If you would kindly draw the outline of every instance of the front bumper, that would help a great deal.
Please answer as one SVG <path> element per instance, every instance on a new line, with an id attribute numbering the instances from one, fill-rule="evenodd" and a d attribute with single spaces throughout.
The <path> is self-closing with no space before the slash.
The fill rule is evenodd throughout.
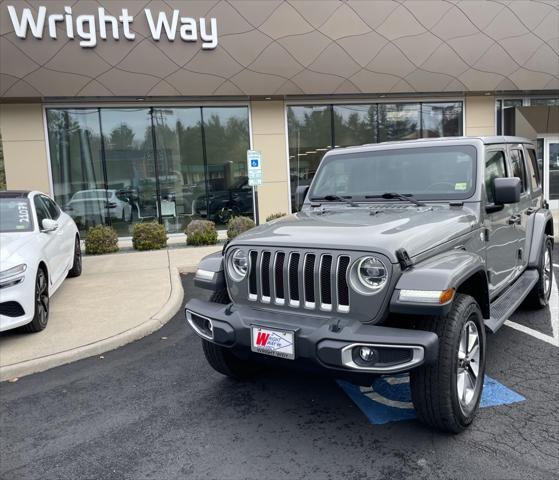
<path id="1" fill-rule="evenodd" d="M 251 327 L 255 326 L 272 329 L 293 331 L 295 340 L 295 360 L 277 359 L 282 365 L 295 367 L 313 365 L 341 377 L 360 375 L 375 375 L 405 372 L 424 364 L 435 363 L 438 353 L 438 338 L 435 333 L 423 331 L 364 324 L 354 320 L 332 317 L 327 318 L 293 313 L 278 313 L 246 306 L 225 305 L 193 299 L 186 304 L 185 311 L 188 321 L 198 335 L 207 340 L 246 355 L 255 355 L 257 359 L 269 360 L 269 356 L 251 353 Z M 377 360 L 372 364 L 364 365 L 354 353 L 360 346 L 370 346 L 377 351 Z M 205 330 L 204 325 L 212 327 Z"/>
<path id="2" fill-rule="evenodd" d="M 35 305 L 34 300 L 35 290 L 34 274 L 28 269 L 25 273 L 21 282 L 12 286 L 0 288 L 0 332 L 16 328 L 32 321 L 34 314 L 34 309 Z M 18 309 L 6 307 L 15 304 L 20 304 Z M 11 311 L 10 315 L 1 314 L 5 310 Z M 18 314 L 17 310 L 21 308 L 24 314 Z"/>

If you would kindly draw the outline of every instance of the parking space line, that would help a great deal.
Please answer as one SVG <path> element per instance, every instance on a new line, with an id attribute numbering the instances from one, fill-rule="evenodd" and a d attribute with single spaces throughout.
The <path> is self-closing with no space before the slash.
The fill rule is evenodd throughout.
<path id="1" fill-rule="evenodd" d="M 549 305 L 551 321 L 552 335 L 548 335 L 526 326 L 509 320 L 505 321 L 504 325 L 531 336 L 537 339 L 550 344 L 556 347 L 559 347 L 559 295 L 556 278 L 554 278 L 550 296 Z"/>

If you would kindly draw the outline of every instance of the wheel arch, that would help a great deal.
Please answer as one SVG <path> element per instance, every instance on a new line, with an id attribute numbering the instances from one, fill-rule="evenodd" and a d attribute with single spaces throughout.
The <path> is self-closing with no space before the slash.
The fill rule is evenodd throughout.
<path id="1" fill-rule="evenodd" d="M 456 293 L 466 294 L 474 298 L 477 302 L 481 310 L 484 319 L 490 319 L 490 301 L 488 284 L 486 272 L 480 269 L 467 278 L 458 285 L 456 289 Z"/>
<path id="2" fill-rule="evenodd" d="M 531 238 L 528 256 L 528 267 L 533 268 L 537 267 L 539 263 L 542 247 L 544 243 L 544 238 L 549 237 L 553 240 L 554 231 L 553 218 L 550 211 L 542 209 L 534 214 L 529 224 L 529 229 L 527 233 L 529 239 Z"/>

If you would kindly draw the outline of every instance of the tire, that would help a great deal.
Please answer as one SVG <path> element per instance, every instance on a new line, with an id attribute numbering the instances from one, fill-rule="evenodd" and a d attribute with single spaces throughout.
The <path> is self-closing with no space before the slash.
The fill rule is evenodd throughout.
<path id="1" fill-rule="evenodd" d="M 80 276 L 82 272 L 82 259 L 80 243 L 79 239 L 76 235 L 74 250 L 74 258 L 72 267 L 69 271 L 67 276 L 71 278 Z"/>
<path id="2" fill-rule="evenodd" d="M 444 317 L 432 317 L 420 322 L 418 328 L 436 333 L 439 338 L 439 350 L 437 362 L 432 365 L 426 365 L 411 371 L 410 382 L 412 398 L 419 420 L 429 426 L 445 432 L 458 433 L 464 430 L 472 423 L 478 408 L 483 388 L 485 369 L 485 329 L 481 311 L 475 299 L 468 295 L 456 294 L 450 313 Z M 472 346 L 461 341 L 472 337 L 472 328 L 475 328 L 478 342 L 476 358 L 475 341 Z M 466 386 L 475 376 L 474 387 L 469 390 Z M 464 393 L 462 402 L 459 397 L 460 391 Z M 467 336 L 463 336 L 466 329 L 471 333 Z M 460 347 L 468 353 L 463 354 Z M 470 353 L 468 347 L 474 347 Z M 477 365 L 477 377 L 474 373 Z M 459 384 L 461 380 L 462 390 Z"/>
<path id="3" fill-rule="evenodd" d="M 225 376 L 239 380 L 243 380 L 248 378 L 255 374 L 259 369 L 256 364 L 240 359 L 233 354 L 231 350 L 206 340 L 202 339 L 202 345 L 204 354 L 208 362 L 213 369 Z"/>
<path id="4" fill-rule="evenodd" d="M 535 309 L 540 309 L 548 305 L 552 287 L 553 279 L 553 264 L 552 260 L 553 256 L 553 244 L 551 238 L 546 237 L 543 246 L 537 268 L 539 275 L 538 281 L 526 298 L 523 305 Z"/>
<path id="5" fill-rule="evenodd" d="M 221 304 L 227 304 L 231 303 L 230 297 L 229 297 L 227 289 L 222 289 L 224 290 L 220 290 L 213 292 L 210 298 L 210 302 Z"/>
<path id="6" fill-rule="evenodd" d="M 45 329 L 47 325 L 49 316 L 48 278 L 43 268 L 39 267 L 36 277 L 35 288 L 35 310 L 33 320 L 23 327 L 26 332 L 31 333 L 39 332 Z"/>

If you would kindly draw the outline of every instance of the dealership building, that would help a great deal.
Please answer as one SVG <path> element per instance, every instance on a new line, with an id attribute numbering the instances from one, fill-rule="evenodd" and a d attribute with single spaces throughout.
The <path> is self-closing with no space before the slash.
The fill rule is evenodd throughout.
<path id="1" fill-rule="evenodd" d="M 51 194 L 76 220 L 81 230 L 98 223 L 110 224 L 124 237 L 136 222 L 155 220 L 164 223 L 169 233 L 180 233 L 193 218 L 209 218 L 222 226 L 231 215 L 255 215 L 262 222 L 271 214 L 298 210 L 296 190 L 310 183 L 323 155 L 331 149 L 360 144 L 443 136 L 516 134 L 535 141 L 545 194 L 553 209 L 559 213 L 559 4 L 547 1 L 451 1 L 274 0 L 140 1 L 112 0 L 42 1 L 4 0 L 0 2 L 0 128 L 6 184 L 8 189 L 37 189 Z M 247 149 L 261 152 L 262 182 L 254 189 L 248 176 Z"/>

